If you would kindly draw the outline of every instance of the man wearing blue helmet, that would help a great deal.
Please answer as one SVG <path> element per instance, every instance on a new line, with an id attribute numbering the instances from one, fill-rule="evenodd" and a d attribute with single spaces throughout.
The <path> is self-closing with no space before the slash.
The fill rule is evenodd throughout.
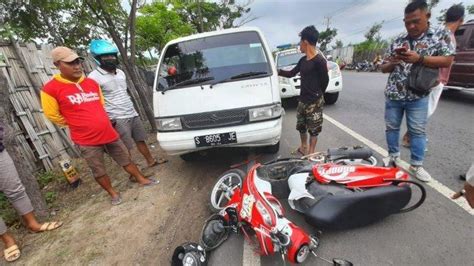
<path id="1" fill-rule="evenodd" d="M 105 101 L 105 108 L 115 128 L 130 152 L 132 150 L 135 143 L 139 151 L 145 158 L 149 167 L 151 167 L 168 161 L 163 159 L 156 160 L 151 154 L 145 140 L 147 136 L 144 126 L 135 109 L 132 101 L 127 91 L 127 86 L 125 73 L 117 67 L 119 63 L 117 56 L 118 50 L 112 43 L 106 40 L 93 40 L 90 44 L 90 51 L 98 65 L 96 69 L 89 74 L 89 78 L 95 80 L 101 87 Z"/>

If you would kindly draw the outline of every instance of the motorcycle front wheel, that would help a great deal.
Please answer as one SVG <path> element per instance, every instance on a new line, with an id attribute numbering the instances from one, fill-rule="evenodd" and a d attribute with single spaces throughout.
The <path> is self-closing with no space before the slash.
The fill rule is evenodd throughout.
<path id="1" fill-rule="evenodd" d="M 214 186 L 210 193 L 210 204 L 209 206 L 212 212 L 217 212 L 225 208 L 232 197 L 236 188 L 242 188 L 242 181 L 245 177 L 245 173 L 239 169 L 232 169 L 227 171 L 220 176 Z"/>

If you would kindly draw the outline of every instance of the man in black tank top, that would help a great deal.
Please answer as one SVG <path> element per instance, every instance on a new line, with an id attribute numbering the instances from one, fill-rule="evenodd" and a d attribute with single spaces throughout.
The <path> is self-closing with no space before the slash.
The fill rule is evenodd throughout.
<path id="1" fill-rule="evenodd" d="M 299 73 L 301 77 L 301 88 L 297 110 L 297 122 L 296 129 L 300 132 L 301 144 L 297 152 L 303 155 L 314 153 L 318 138 L 317 138 L 322 129 L 323 118 L 322 113 L 324 102 L 323 96 L 326 90 L 329 80 L 327 65 L 326 59 L 316 50 L 316 44 L 318 40 L 319 33 L 314 26 L 308 26 L 299 34 L 301 38 L 300 43 L 300 51 L 306 55 L 301 58 L 296 66 L 290 71 L 279 70 L 278 74 L 288 78 L 292 77 Z M 308 145 L 308 131 L 310 136 Z"/>

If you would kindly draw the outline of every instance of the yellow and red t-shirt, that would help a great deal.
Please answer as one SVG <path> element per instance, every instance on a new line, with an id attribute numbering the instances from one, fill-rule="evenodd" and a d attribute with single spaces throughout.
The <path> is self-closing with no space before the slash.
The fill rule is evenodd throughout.
<path id="1" fill-rule="evenodd" d="M 103 145 L 117 140 L 120 137 L 113 127 L 103 106 L 104 100 L 100 87 L 95 81 L 84 76 L 76 83 L 63 78 L 58 73 L 52 80 L 45 84 L 41 92 L 41 102 L 44 114 L 51 121 L 61 126 L 69 126 L 72 141 L 76 144 L 86 146 Z"/>

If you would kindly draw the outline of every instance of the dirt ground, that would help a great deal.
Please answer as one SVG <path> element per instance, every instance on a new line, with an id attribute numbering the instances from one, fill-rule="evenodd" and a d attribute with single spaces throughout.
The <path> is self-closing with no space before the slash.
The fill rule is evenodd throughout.
<path id="1" fill-rule="evenodd" d="M 200 162 L 186 163 L 177 156 L 169 157 L 169 163 L 151 168 L 144 168 L 143 173 L 148 176 L 156 176 L 160 181 L 160 185 L 143 188 L 128 181 L 128 175 L 107 157 L 108 173 L 112 177 L 114 186 L 121 192 L 124 202 L 118 206 L 112 206 L 107 195 L 93 179 L 82 160 L 76 161 L 84 183 L 77 189 L 72 191 L 62 183 L 61 191 L 53 209 L 55 215 L 50 219 L 64 221 L 63 227 L 55 231 L 38 234 L 26 233 L 22 226 L 13 230 L 22 251 L 22 258 L 17 262 L 9 265 L 155 265 L 169 265 L 172 252 L 175 246 L 185 241 L 198 241 L 203 222 L 210 214 L 208 207 L 208 195 L 217 177 L 230 166 L 230 159 L 220 156 Z M 149 142 L 152 146 L 151 150 L 155 157 L 166 157 L 156 143 Z M 142 169 L 146 164 L 144 158 L 134 150 L 133 159 Z M 5 260 L 0 260 L 0 264 L 4 264 Z"/>

